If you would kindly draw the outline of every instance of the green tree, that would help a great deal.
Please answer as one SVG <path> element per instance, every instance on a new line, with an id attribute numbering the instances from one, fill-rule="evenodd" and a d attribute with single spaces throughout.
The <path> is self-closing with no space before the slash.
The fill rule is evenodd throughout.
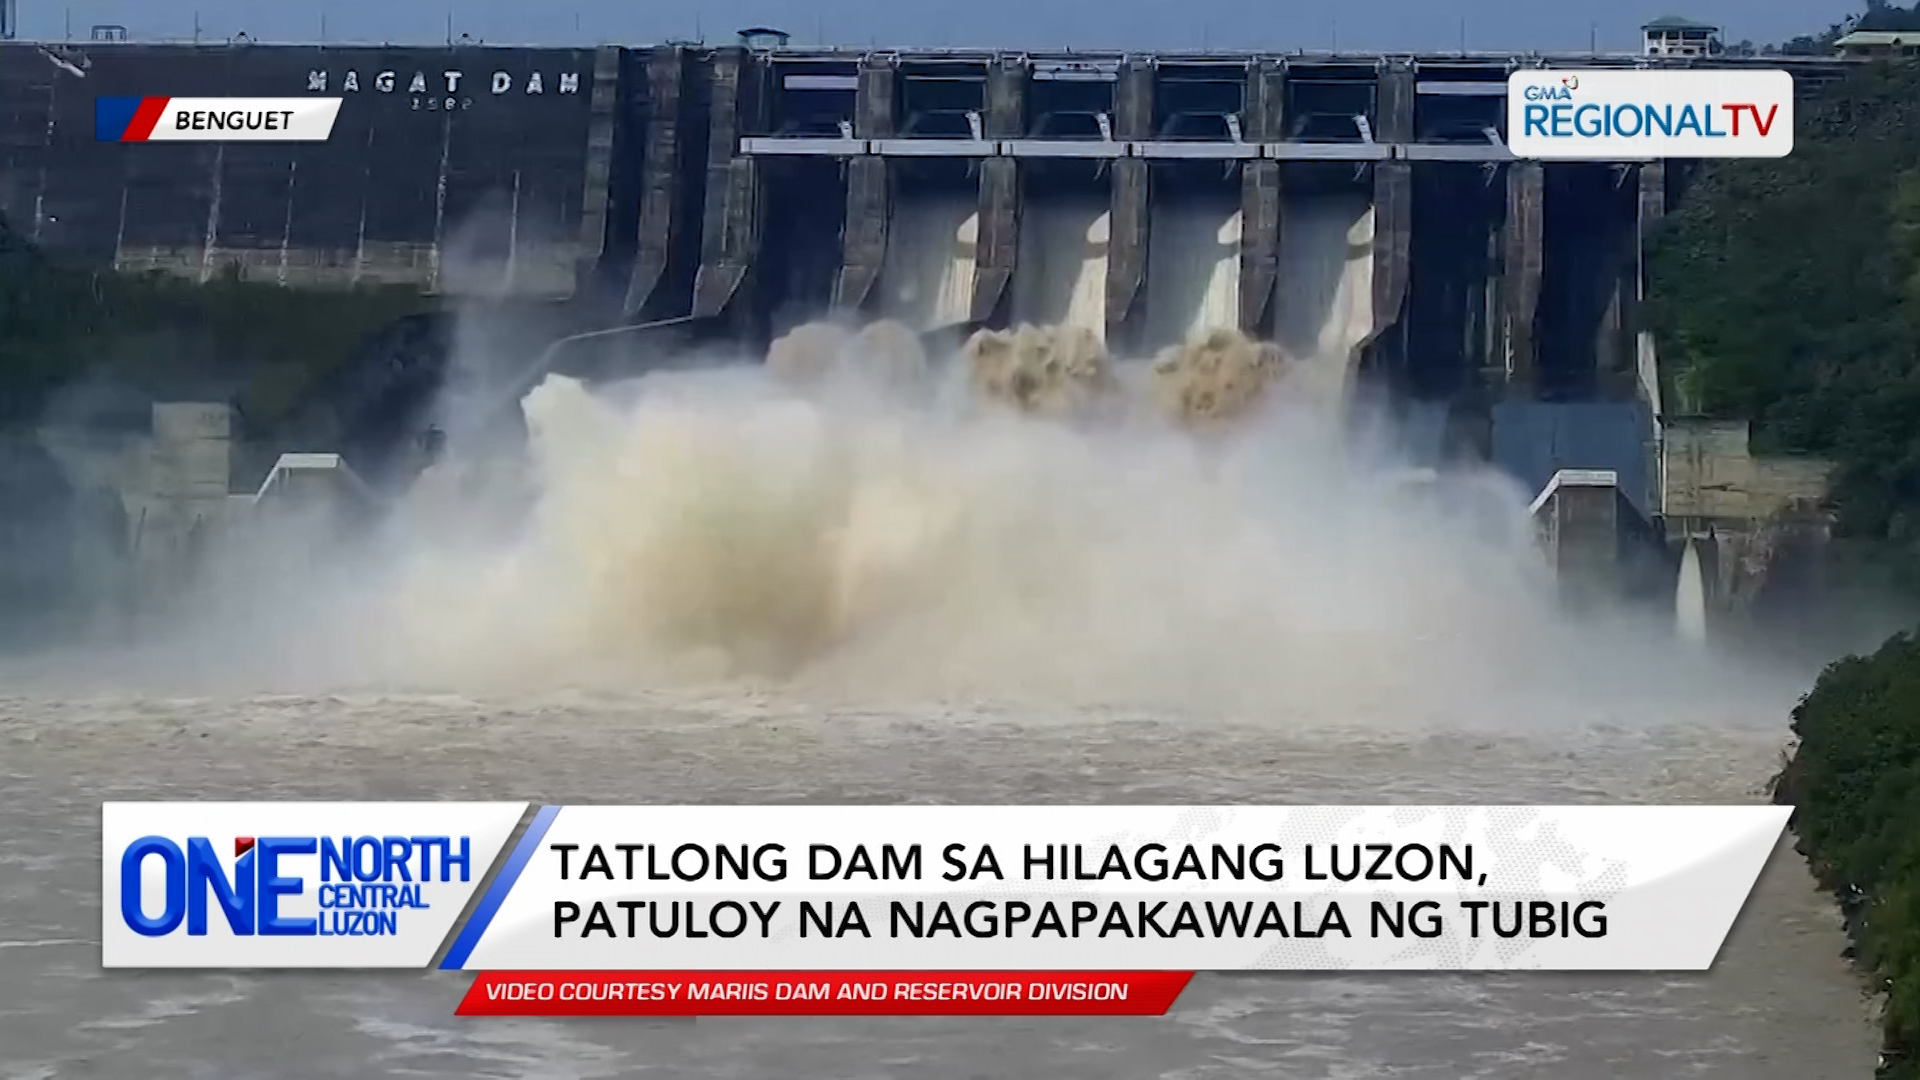
<path id="1" fill-rule="evenodd" d="M 1674 398 L 1705 414 L 1751 420 L 1761 448 L 1832 456 L 1841 464 L 1834 500 L 1842 535 L 1865 541 L 1914 580 L 1920 580 L 1920 65 L 1886 63 L 1864 67 L 1825 89 L 1801 107 L 1793 154 L 1785 159 L 1717 162 L 1709 167 L 1655 239 L 1650 258 L 1652 312 Z"/>
<path id="2" fill-rule="evenodd" d="M 1920 30 L 1920 2 L 1909 8 L 1891 4 L 1883 0 L 1867 0 L 1867 11 L 1854 22 L 1853 29 L 1867 31 L 1903 31 Z"/>
<path id="3" fill-rule="evenodd" d="M 1920 1075 L 1920 641 L 1904 633 L 1888 641 L 1872 658 L 1851 657 L 1831 665 L 1793 715 L 1793 730 L 1801 741 L 1775 785 L 1775 800 L 1796 806 L 1792 825 L 1817 877 L 1841 898 L 1859 961 L 1888 993 L 1883 1020 L 1888 1060 L 1880 1075 L 1887 1080 L 1913 1080 Z"/>
<path id="4" fill-rule="evenodd" d="M 349 359 L 367 334 L 429 303 L 413 289 L 305 291 L 243 281 L 232 271 L 204 284 L 156 274 L 136 276 L 66 265 L 34 249 L 0 217 L 0 428 L 34 421 L 60 389 L 89 380 L 115 384 L 144 395 L 211 394 L 232 398 L 257 425 L 271 430 L 331 369 Z"/>

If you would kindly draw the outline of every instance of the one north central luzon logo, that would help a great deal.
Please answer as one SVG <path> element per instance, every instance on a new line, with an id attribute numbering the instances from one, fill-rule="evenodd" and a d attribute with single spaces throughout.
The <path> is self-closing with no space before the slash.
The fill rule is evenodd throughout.
<path id="1" fill-rule="evenodd" d="M 1523 88 L 1523 135 L 1527 137 L 1561 139 L 1664 138 L 1687 137 L 1713 138 L 1768 137 L 1779 114 L 1779 103 L 1762 104 L 1748 101 L 1699 101 L 1669 102 L 1581 100 L 1578 76 L 1564 76 L 1550 83 L 1528 85 Z"/>
<path id="2" fill-rule="evenodd" d="M 435 882 L 471 881 L 470 836 L 241 836 L 216 843 L 203 835 L 188 838 L 184 846 L 165 836 L 145 836 L 129 844 L 121 856 L 119 901 L 122 919 L 135 934 L 161 938 L 184 929 L 189 937 L 207 936 L 216 909 L 234 936 L 360 937 L 397 935 L 406 913 L 431 909 L 422 892 Z M 317 856 L 317 881 L 310 883 L 299 871 L 312 871 Z"/>

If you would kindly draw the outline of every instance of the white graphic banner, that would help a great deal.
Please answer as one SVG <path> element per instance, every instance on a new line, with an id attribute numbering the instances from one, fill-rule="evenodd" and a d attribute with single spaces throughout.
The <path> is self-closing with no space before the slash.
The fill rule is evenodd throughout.
<path id="1" fill-rule="evenodd" d="M 167 98 L 145 141 L 228 141 L 323 142 L 329 138 L 342 104 L 340 98 L 178 98 Z"/>
<path id="2" fill-rule="evenodd" d="M 1765 806 L 1595 807 L 843 807 L 574 807 L 542 809 L 446 958 L 444 966 L 504 970 L 1457 970 L 1461 969 L 1700 970 L 1710 966 L 1787 822 L 1789 808 Z"/>

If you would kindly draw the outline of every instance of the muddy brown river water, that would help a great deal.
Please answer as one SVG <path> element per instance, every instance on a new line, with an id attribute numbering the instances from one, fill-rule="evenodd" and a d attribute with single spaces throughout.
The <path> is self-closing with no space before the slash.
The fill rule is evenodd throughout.
<path id="1" fill-rule="evenodd" d="M 975 706 L 911 710 L 829 706 L 751 694 L 578 696 L 482 701 L 453 696 L 153 697 L 0 696 L 0 1078 L 55 1078 L 680 1077 L 1277 1077 L 1305 1079 L 1502 1077 L 1707 1077 L 1746 1080 L 1866 1080 L 1876 1063 L 1872 1004 L 1844 963 L 1837 914 L 1790 849 L 1777 852 L 1713 971 L 1686 975 L 1220 975 L 1200 977 L 1165 1019 L 974 1019 L 470 1020 L 451 1015 L 468 979 L 435 974 L 105 973 L 99 967 L 98 803 L 110 799 L 481 798 L 621 802 L 1641 802 L 1758 800 L 1785 737 L 1777 722 L 1702 726 L 1590 722 L 1536 734 L 1178 721 L 1089 710 L 1053 713 Z"/>

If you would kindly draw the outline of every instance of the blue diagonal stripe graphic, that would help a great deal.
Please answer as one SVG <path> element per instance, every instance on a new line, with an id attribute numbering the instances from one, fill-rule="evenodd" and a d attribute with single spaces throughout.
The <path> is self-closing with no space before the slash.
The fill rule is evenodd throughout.
<path id="1" fill-rule="evenodd" d="M 481 900 L 472 917 L 460 931 L 440 965 L 441 970 L 458 970 L 462 968 L 493 919 L 507 894 L 515 883 L 541 842 L 561 808 L 547 804 L 538 810 L 519 842 Z"/>

